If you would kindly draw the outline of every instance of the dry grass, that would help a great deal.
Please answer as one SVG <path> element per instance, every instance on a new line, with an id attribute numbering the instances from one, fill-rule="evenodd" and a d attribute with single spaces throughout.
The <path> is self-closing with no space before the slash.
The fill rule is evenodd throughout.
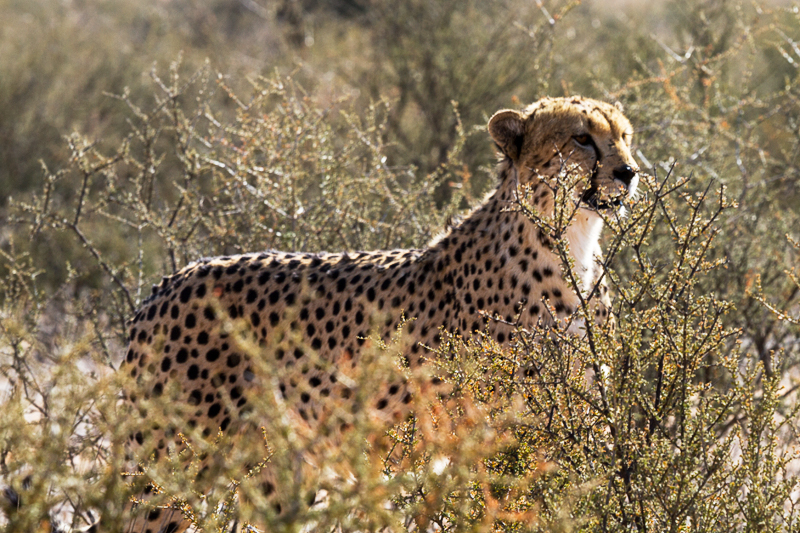
<path id="1" fill-rule="evenodd" d="M 274 248 L 311 251 L 423 246 L 446 222 L 491 187 L 491 147 L 481 129 L 488 113 L 548 94 L 577 93 L 622 102 L 637 131 L 634 152 L 648 175 L 627 218 L 607 221 L 605 267 L 615 295 L 616 334 L 595 330 L 586 339 L 522 332 L 519 344 L 505 350 L 481 339 L 452 339 L 439 350 L 443 363 L 432 368 L 454 383 L 456 394 L 445 402 L 419 393 L 416 423 L 389 431 L 365 410 L 352 416 L 355 429 L 340 443 L 298 431 L 268 394 L 256 408 L 267 428 L 266 439 L 243 446 L 186 434 L 193 446 L 229 455 L 213 468 L 214 493 L 192 492 L 192 474 L 167 462 L 147 468 L 163 490 L 160 502 L 176 503 L 208 532 L 226 528 L 232 513 L 287 531 L 306 526 L 369 530 L 435 525 L 449 531 L 796 531 L 795 476 L 800 285 L 797 280 L 798 200 L 800 16 L 792 6 L 680 1 L 611 13 L 598 5 L 516 2 L 294 2 L 261 11 L 257 2 L 80 2 L 61 3 L 0 1 L 0 180 L 4 197 L 0 291 L 0 373 L 4 379 L 0 415 L 0 475 L 22 495 L 24 506 L 11 516 L 7 531 L 33 531 L 56 509 L 96 510 L 105 526 L 118 527 L 124 501 L 139 490 L 118 474 L 128 469 L 122 444 L 132 428 L 116 406 L 121 377 L 113 372 L 124 345 L 126 321 L 157 279 L 201 256 Z M 300 504 L 278 517 L 250 483 L 247 465 L 268 458 L 281 474 L 287 496 Z M 290 465 L 305 449 L 327 446 L 333 477 L 294 476 Z M 398 371 L 392 345 L 374 344 L 374 359 L 356 379 L 365 395 L 377 376 Z M 327 506 L 307 504 L 320 486 L 328 492 Z M 232 479 L 247 497 L 230 505 Z M 573 368 L 588 368 L 595 379 L 575 374 Z"/>

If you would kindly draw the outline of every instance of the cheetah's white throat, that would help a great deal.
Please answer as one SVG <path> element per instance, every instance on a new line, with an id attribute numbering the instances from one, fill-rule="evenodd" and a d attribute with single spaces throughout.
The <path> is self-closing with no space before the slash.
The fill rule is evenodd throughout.
<path id="1" fill-rule="evenodd" d="M 574 270 L 580 281 L 580 289 L 584 295 L 590 292 L 595 281 L 595 270 L 597 266 L 597 262 L 601 256 L 600 243 L 600 235 L 604 221 L 596 212 L 582 209 L 577 211 L 575 218 L 567 229 L 566 235 L 569 245 L 570 254 L 574 260 Z"/>

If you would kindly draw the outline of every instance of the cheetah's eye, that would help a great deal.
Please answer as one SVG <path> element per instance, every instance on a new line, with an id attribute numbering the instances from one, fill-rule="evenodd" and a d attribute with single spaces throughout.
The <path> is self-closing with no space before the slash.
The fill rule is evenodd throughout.
<path id="1" fill-rule="evenodd" d="M 590 135 L 588 134 L 581 134 L 573 137 L 575 141 L 579 144 L 583 146 L 589 146 L 591 143 L 592 139 Z"/>

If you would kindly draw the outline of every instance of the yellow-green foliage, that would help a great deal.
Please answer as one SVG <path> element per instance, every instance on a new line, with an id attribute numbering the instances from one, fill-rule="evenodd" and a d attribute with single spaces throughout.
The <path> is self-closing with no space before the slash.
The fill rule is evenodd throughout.
<path id="1" fill-rule="evenodd" d="M 161 491 L 148 505 L 172 504 L 206 531 L 223 531 L 234 518 L 269 524 L 270 531 L 408 529 L 436 526 L 448 531 L 792 531 L 797 529 L 797 385 L 800 375 L 798 252 L 800 155 L 800 15 L 797 8 L 720 1 L 604 2 L 345 0 L 233 1 L 53 2 L 0 0 L 0 175 L 3 224 L 0 239 L 0 482 L 14 486 L 22 505 L 4 499 L 8 531 L 46 530 L 50 514 L 64 509 L 77 526 L 98 518 L 108 530 L 118 530 L 124 502 L 151 479 Z M 422 246 L 492 185 L 492 150 L 482 125 L 494 110 L 525 104 L 541 96 L 574 93 L 622 103 L 636 129 L 634 152 L 643 170 L 640 192 L 623 219 L 609 215 L 604 236 L 604 272 L 613 290 L 616 331 L 590 326 L 585 338 L 521 330 L 518 343 L 504 350 L 489 340 L 448 337 L 425 372 L 436 372 L 454 383 L 454 397 L 442 399 L 425 394 L 426 375 L 406 375 L 418 388 L 415 420 L 389 429 L 367 408 L 347 415 L 354 429 L 335 442 L 326 429 L 307 435 L 291 424 L 283 403 L 265 390 L 253 407 L 264 428 L 262 437 L 232 446 L 225 434 L 209 441 L 186 429 L 186 443 L 213 458 L 201 492 L 177 456 L 156 464 L 137 456 L 147 476 L 120 476 L 131 467 L 122 444 L 134 429 L 116 404 L 122 378 L 113 372 L 124 351 L 126 323 L 153 283 L 198 257 L 267 249 L 330 251 Z M 396 359 L 403 328 L 387 346 L 375 341 L 355 379 L 361 402 L 382 376 L 405 371 Z M 288 508 L 279 516 L 250 480 L 264 460 L 276 467 Z M 523 198 L 519 206 L 553 238 L 555 251 L 566 258 L 562 219 L 542 219 Z M 325 450 L 326 467 L 296 475 L 298 459 L 307 449 Z M 172 405 L 142 404 L 153 416 L 173 417 Z M 311 505 L 320 487 L 328 492 L 327 505 Z M 277 371 L 264 362 L 264 380 Z"/>

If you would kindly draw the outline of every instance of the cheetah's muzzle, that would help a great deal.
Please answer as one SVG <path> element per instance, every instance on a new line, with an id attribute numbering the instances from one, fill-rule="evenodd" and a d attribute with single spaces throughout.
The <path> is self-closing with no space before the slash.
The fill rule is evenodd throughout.
<path id="1" fill-rule="evenodd" d="M 589 208 L 593 210 L 599 211 L 616 208 L 622 206 L 624 197 L 629 196 L 632 182 L 639 171 L 626 164 L 619 167 L 615 168 L 612 174 L 615 179 L 623 184 L 628 194 L 618 196 L 612 199 L 606 200 L 602 199 L 596 183 L 597 168 L 593 173 L 592 177 L 590 181 L 591 185 L 581 196 L 581 202 Z"/>

